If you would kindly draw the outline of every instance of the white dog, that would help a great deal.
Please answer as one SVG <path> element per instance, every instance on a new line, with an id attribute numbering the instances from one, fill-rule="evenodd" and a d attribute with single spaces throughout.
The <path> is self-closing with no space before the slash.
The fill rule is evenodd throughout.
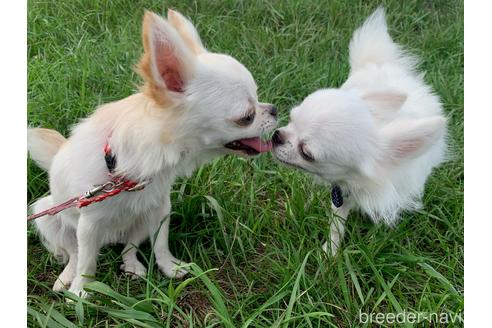
<path id="1" fill-rule="evenodd" d="M 396 224 L 401 211 L 419 208 L 426 180 L 432 170 L 444 160 L 446 149 L 446 122 L 439 99 L 423 81 L 423 75 L 415 71 L 415 59 L 404 52 L 401 47 L 393 42 L 388 33 L 383 10 L 379 7 L 354 34 L 350 44 L 350 60 L 351 70 L 348 80 L 338 89 L 321 89 L 310 95 L 298 106 L 291 111 L 289 124 L 275 132 L 273 139 L 273 153 L 280 162 L 307 171 L 318 180 L 332 184 L 332 209 L 337 218 L 332 221 L 330 231 L 332 255 L 336 253 L 344 233 L 344 225 L 350 209 L 359 208 L 375 222 L 383 222 L 391 226 Z M 323 250 L 328 251 L 328 244 L 324 243 Z"/>
<path id="2" fill-rule="evenodd" d="M 96 271 L 96 261 L 99 250 L 105 244 L 119 242 L 125 243 L 122 270 L 143 277 L 147 270 L 137 259 L 137 246 L 147 238 L 151 237 L 158 267 L 169 277 L 179 277 L 186 273 L 178 268 L 181 263 L 169 251 L 168 242 L 170 203 L 170 191 L 176 176 L 189 174 L 199 165 L 223 154 L 231 153 L 252 155 L 271 150 L 271 143 L 260 140 L 261 134 L 272 132 L 276 125 L 276 110 L 273 105 L 258 103 L 255 81 L 249 71 L 232 57 L 208 52 L 204 47 L 194 25 L 180 14 L 169 10 L 167 20 L 147 11 L 143 20 L 144 54 L 139 64 L 139 70 L 146 83 L 140 92 L 122 100 L 101 106 L 88 118 L 76 126 L 68 140 L 54 130 L 34 129 L 28 131 L 28 145 L 31 156 L 41 167 L 49 171 L 51 194 L 34 204 L 34 212 L 39 212 L 82 194 L 93 186 L 108 181 L 108 166 L 105 161 L 103 149 L 107 143 L 116 158 L 115 175 L 138 181 L 153 181 L 140 191 L 125 192 L 84 208 L 72 208 L 53 216 L 46 216 L 35 222 L 47 248 L 56 255 L 69 261 L 54 285 L 53 290 L 61 290 L 70 285 L 71 292 L 84 296 L 83 286 Z"/>

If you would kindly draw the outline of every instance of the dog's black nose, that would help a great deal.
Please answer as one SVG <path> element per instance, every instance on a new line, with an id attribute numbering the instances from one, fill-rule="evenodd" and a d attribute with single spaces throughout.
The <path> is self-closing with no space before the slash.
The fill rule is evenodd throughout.
<path id="1" fill-rule="evenodd" d="M 272 138 L 272 142 L 274 146 L 282 145 L 284 142 L 283 138 L 282 137 L 281 132 L 278 130 L 276 130 L 273 135 Z"/>
<path id="2" fill-rule="evenodd" d="M 273 105 L 271 105 L 269 111 L 269 112 L 273 117 L 277 117 L 277 112 L 278 114 L 277 108 Z"/>

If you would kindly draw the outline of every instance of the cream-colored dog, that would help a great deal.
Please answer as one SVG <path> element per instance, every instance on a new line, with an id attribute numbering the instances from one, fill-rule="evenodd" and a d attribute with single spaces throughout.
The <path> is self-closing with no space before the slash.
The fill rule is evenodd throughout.
<path id="1" fill-rule="evenodd" d="M 108 181 L 108 170 L 104 158 L 103 147 L 108 143 L 117 159 L 115 174 L 135 181 L 152 180 L 142 191 L 124 193 L 81 209 L 71 208 L 58 214 L 37 219 L 36 224 L 47 249 L 68 262 L 54 285 L 53 290 L 61 290 L 70 285 L 71 292 L 84 296 L 83 285 L 96 273 L 96 260 L 101 247 L 109 243 L 125 243 L 122 270 L 143 277 L 147 270 L 137 259 L 137 246 L 150 235 L 158 267 L 169 277 L 180 277 L 186 272 L 178 267 L 182 263 L 169 252 L 168 243 L 171 186 L 177 176 L 190 174 L 197 166 L 223 154 L 232 153 L 251 155 L 270 150 L 271 144 L 260 139 L 261 135 L 272 131 L 276 125 L 276 110 L 274 106 L 258 102 L 255 82 L 249 71 L 240 63 L 230 56 L 208 52 L 204 47 L 194 26 L 180 14 L 169 10 L 167 20 L 146 11 L 143 22 L 144 54 L 139 64 L 139 72 L 146 82 L 141 92 L 115 102 L 101 106 L 92 115 L 76 126 L 67 140 L 56 131 L 44 129 L 32 129 L 28 131 L 28 147 L 32 158 L 43 168 L 49 171 L 51 194 L 39 200 L 34 206 L 34 212 L 39 212 L 83 193 L 95 185 Z"/>

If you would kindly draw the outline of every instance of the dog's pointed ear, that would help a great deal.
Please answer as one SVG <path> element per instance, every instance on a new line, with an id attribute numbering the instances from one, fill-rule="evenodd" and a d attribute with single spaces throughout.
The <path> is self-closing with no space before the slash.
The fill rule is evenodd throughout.
<path id="1" fill-rule="evenodd" d="M 378 118 L 382 118 L 393 113 L 397 112 L 403 105 L 407 99 L 407 95 L 403 93 L 396 91 L 390 90 L 385 91 L 380 91 L 370 92 L 366 94 L 361 97 L 364 102 L 368 105 L 373 115 Z"/>
<path id="2" fill-rule="evenodd" d="M 196 60 L 195 56 L 188 47 L 174 28 L 165 20 L 152 12 L 146 11 L 144 15 L 142 37 L 143 35 L 144 54 L 138 66 L 140 74 L 150 85 L 152 92 L 158 90 L 163 92 L 170 91 L 179 93 L 183 92 L 187 84 L 192 78 L 195 72 Z"/>
<path id="3" fill-rule="evenodd" d="M 396 164 L 403 160 L 415 158 L 422 154 L 438 141 L 445 133 L 446 123 L 446 118 L 439 116 L 412 120 L 401 120 L 391 123 L 384 128 L 381 133 L 382 138 L 386 146 L 386 152 L 384 155 L 388 157 L 390 161 Z"/>
<path id="4" fill-rule="evenodd" d="M 196 54 L 204 53 L 206 50 L 202 43 L 201 39 L 198 32 L 194 26 L 191 21 L 186 18 L 180 13 L 176 11 L 169 9 L 168 12 L 168 20 L 171 25 L 176 29 L 184 41 L 192 51 Z"/>

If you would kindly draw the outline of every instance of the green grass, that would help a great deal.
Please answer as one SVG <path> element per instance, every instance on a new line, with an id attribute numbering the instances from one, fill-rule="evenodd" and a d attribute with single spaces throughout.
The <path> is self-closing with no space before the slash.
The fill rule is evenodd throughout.
<path id="1" fill-rule="evenodd" d="M 131 280 L 119 272 L 121 246 L 104 247 L 101 252 L 92 298 L 66 305 L 63 294 L 51 292 L 51 286 L 62 268 L 42 246 L 32 227 L 28 231 L 28 325 L 48 327 L 173 327 L 177 326 L 274 327 L 359 327 L 358 312 L 461 312 L 464 306 L 463 182 L 463 3 L 459 1 L 384 1 L 393 38 L 422 58 L 421 68 L 427 72 L 426 79 L 441 97 L 450 122 L 450 136 L 453 158 L 434 172 L 427 185 L 423 210 L 407 215 L 395 229 L 374 225 L 355 213 L 349 221 L 343 248 L 335 258 L 329 258 L 320 250 L 321 240 L 327 238 L 330 219 L 329 193 L 302 173 L 278 165 L 269 154 L 250 160 L 233 157 L 219 159 L 198 169 L 191 178 L 177 180 L 172 193 L 173 215 L 170 248 L 178 258 L 195 263 L 188 280 L 174 281 L 164 277 L 153 264 L 149 244 L 142 245 L 140 255 L 150 266 L 148 280 Z M 141 81 L 132 69 L 141 54 L 140 26 L 144 7 L 162 14 L 169 7 L 181 11 L 195 22 L 205 44 L 210 50 L 231 54 L 251 70 L 257 82 L 261 100 L 275 103 L 280 111 L 281 125 L 286 124 L 289 109 L 315 89 L 342 84 L 348 73 L 348 43 L 354 29 L 376 8 L 377 4 L 365 1 L 259 1 L 86 1 L 28 1 L 28 116 L 30 125 L 52 128 L 66 134 L 70 126 L 93 111 L 97 105 L 131 95 Z M 47 175 L 28 161 L 28 196 L 31 201 L 48 192 Z"/>

